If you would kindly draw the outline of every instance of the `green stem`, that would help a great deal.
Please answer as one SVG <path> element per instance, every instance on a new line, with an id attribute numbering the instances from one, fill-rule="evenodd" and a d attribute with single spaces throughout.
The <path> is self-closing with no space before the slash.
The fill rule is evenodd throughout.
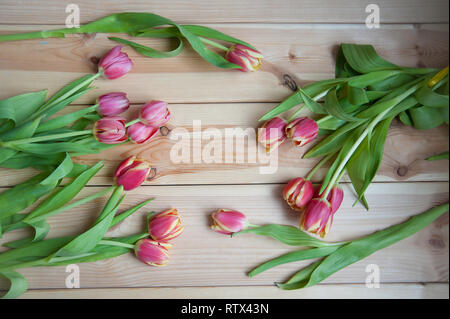
<path id="1" fill-rule="evenodd" d="M 325 116 L 315 122 L 318 124 L 319 124 L 323 122 L 333 118 L 333 116 L 329 115 L 327 115 Z"/>
<path id="2" fill-rule="evenodd" d="M 63 133 L 50 135 L 46 135 L 42 136 L 23 139 L 4 142 L 3 145 L 5 147 L 9 147 L 13 145 L 18 145 L 23 144 L 40 142 L 53 140 L 76 136 L 92 134 L 92 130 L 85 130 L 81 131 L 77 131 L 75 132 Z"/>
<path id="3" fill-rule="evenodd" d="M 317 102 L 317 101 L 326 96 L 326 95 L 330 89 L 328 89 L 318 94 L 314 97 L 312 97 L 313 100 Z M 289 122 L 295 119 L 302 110 L 305 105 L 304 103 L 302 104 L 301 104 L 297 111 L 289 118 Z"/>
<path id="4" fill-rule="evenodd" d="M 331 153 L 321 159 L 318 163 L 309 173 L 306 177 L 305 180 L 310 180 L 317 171 L 319 169 L 335 154 L 333 153 Z"/>
<path id="5" fill-rule="evenodd" d="M 297 118 L 297 117 L 301 112 L 305 106 L 305 104 L 301 104 L 303 105 L 300 105 L 296 111 L 295 111 L 291 117 L 289 117 L 288 122 L 290 122 Z"/>
<path id="6" fill-rule="evenodd" d="M 203 43 L 208 44 L 215 47 L 225 51 L 227 51 L 230 49 L 216 42 L 202 37 L 198 37 Z"/>
<path id="7" fill-rule="evenodd" d="M 369 124 L 364 130 L 340 163 L 340 164 L 333 175 L 328 185 L 325 193 L 323 198 L 327 198 L 328 195 L 332 188 L 336 183 L 341 176 L 342 178 L 342 172 L 348 162 L 353 154 L 357 149 L 362 142 L 366 137 L 384 117 L 387 114 L 397 105 L 401 102 L 401 101 L 391 106 L 385 110 L 377 115 Z M 417 90 L 421 83 L 417 83 L 406 91 L 406 92 L 402 94 L 403 100 L 413 93 Z"/>
<path id="8" fill-rule="evenodd" d="M 99 71 L 98 73 L 92 75 L 84 81 L 80 83 L 76 86 L 49 104 L 45 104 L 37 113 L 34 117 L 37 115 L 41 115 L 46 110 L 50 107 L 57 104 L 65 99 L 69 97 L 76 92 L 81 88 L 86 85 L 86 84 L 91 82 L 97 78 L 102 75 Z"/>
<path id="9" fill-rule="evenodd" d="M 48 257 L 32 261 L 25 262 L 20 264 L 16 264 L 11 266 L 8 266 L 0 268 L 0 272 L 9 271 L 21 268 L 31 267 L 38 266 L 42 266 L 47 265 L 47 258 Z"/>
<path id="10" fill-rule="evenodd" d="M 128 127 L 141 121 L 140 120 L 139 118 L 137 119 L 136 119 L 130 122 L 126 123 L 125 127 Z"/>
<path id="11" fill-rule="evenodd" d="M 135 248 L 134 245 L 129 244 L 116 241 L 108 240 L 101 240 L 100 239 L 99 244 L 103 245 L 114 246 L 123 247 L 131 249 L 133 249 Z"/>

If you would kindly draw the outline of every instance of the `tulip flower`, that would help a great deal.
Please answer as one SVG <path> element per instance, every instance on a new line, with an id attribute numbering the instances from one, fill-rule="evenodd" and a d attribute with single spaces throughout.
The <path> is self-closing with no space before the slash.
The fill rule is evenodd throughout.
<path id="1" fill-rule="evenodd" d="M 323 238 L 325 236 L 331 227 L 333 221 L 333 217 L 331 205 L 326 199 L 320 198 L 313 198 L 308 204 L 300 219 L 300 228 L 311 233 L 319 234 Z"/>
<path id="2" fill-rule="evenodd" d="M 151 101 L 143 106 L 140 111 L 140 117 L 141 121 L 147 125 L 155 127 L 160 127 L 169 121 L 170 117 L 170 112 L 168 108 L 168 104 L 163 101 Z"/>
<path id="3" fill-rule="evenodd" d="M 290 206 L 294 210 L 302 211 L 313 197 L 314 193 L 314 188 L 311 181 L 303 179 L 299 177 L 291 180 L 285 187 L 283 191 L 283 197 Z"/>
<path id="4" fill-rule="evenodd" d="M 100 142 L 106 144 L 117 144 L 126 141 L 128 138 L 126 134 L 126 120 L 121 117 L 116 116 L 114 117 L 105 117 L 99 120 L 95 123 L 93 131 L 96 139 Z"/>
<path id="5" fill-rule="evenodd" d="M 128 135 L 132 142 L 136 143 L 137 144 L 141 144 L 146 142 L 158 133 L 159 129 L 156 127 L 149 126 L 139 122 L 128 127 Z"/>
<path id="6" fill-rule="evenodd" d="M 122 113 L 126 111 L 129 107 L 130 103 L 126 95 L 126 93 L 122 92 L 113 92 L 101 96 L 97 99 L 98 109 L 99 113 L 104 116 L 114 116 Z"/>
<path id="7" fill-rule="evenodd" d="M 177 209 L 171 209 L 152 216 L 149 221 L 148 230 L 151 238 L 157 241 L 162 242 L 166 242 L 175 238 L 179 236 L 182 232 L 184 228 L 181 224 L 181 221 Z"/>
<path id="8" fill-rule="evenodd" d="M 140 239 L 135 245 L 135 253 L 138 258 L 143 262 L 149 265 L 154 266 L 164 266 L 168 264 L 169 256 L 168 249 L 171 248 L 171 244 L 167 243 L 161 243 L 153 240 L 147 239 Z"/>
<path id="9" fill-rule="evenodd" d="M 144 160 L 138 160 L 135 156 L 131 156 L 123 161 L 117 168 L 114 177 L 117 185 L 122 185 L 125 191 L 129 191 L 138 187 L 146 180 L 151 171 L 150 163 Z"/>
<path id="10" fill-rule="evenodd" d="M 121 52 L 122 46 L 116 46 L 102 57 L 98 64 L 99 72 L 109 79 L 116 79 L 124 75 L 130 71 L 133 67 L 133 63 L 125 52 Z"/>
<path id="11" fill-rule="evenodd" d="M 212 214 L 213 224 L 211 227 L 216 232 L 229 235 L 247 228 L 249 226 L 249 222 L 244 214 L 238 211 L 225 209 L 220 209 Z"/>
<path id="12" fill-rule="evenodd" d="M 264 123 L 262 127 L 258 131 L 258 139 L 259 143 L 265 147 L 267 153 L 269 153 L 280 146 L 286 139 L 285 129 L 286 125 L 286 121 L 279 117 L 274 118 Z"/>
<path id="13" fill-rule="evenodd" d="M 260 52 L 240 44 L 236 44 L 229 49 L 225 55 L 225 59 L 230 62 L 241 66 L 240 71 L 245 72 L 255 71 L 261 66 L 262 62 L 263 56 Z"/>
<path id="14" fill-rule="evenodd" d="M 328 202 L 329 202 L 331 206 L 331 211 L 333 215 L 339 208 L 343 200 L 344 194 L 343 190 L 338 186 L 333 186 L 335 187 L 332 187 L 326 198 Z M 326 192 L 326 188 L 325 191 L 321 194 L 319 194 L 320 188 L 322 187 L 318 187 L 316 190 L 314 198 L 315 197 L 322 197 Z"/>
<path id="15" fill-rule="evenodd" d="M 287 125 L 285 129 L 287 137 L 293 140 L 294 144 L 297 146 L 303 146 L 314 140 L 317 137 L 319 129 L 317 123 L 313 120 L 307 117 L 301 117 L 303 118 L 298 118 L 294 120 Z"/>

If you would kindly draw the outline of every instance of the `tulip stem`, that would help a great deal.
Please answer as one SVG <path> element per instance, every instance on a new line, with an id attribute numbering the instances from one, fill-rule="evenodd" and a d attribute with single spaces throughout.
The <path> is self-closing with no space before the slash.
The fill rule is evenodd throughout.
<path id="1" fill-rule="evenodd" d="M 324 97 L 328 93 L 329 89 L 326 90 L 318 94 L 314 97 L 312 99 L 317 102 L 319 100 Z M 289 122 L 295 119 L 299 114 L 302 110 L 305 105 L 305 103 L 303 103 L 295 113 L 289 118 Z"/>
<path id="2" fill-rule="evenodd" d="M 210 45 L 225 51 L 227 51 L 230 49 L 216 42 L 202 37 L 198 37 L 202 42 Z"/>
<path id="3" fill-rule="evenodd" d="M 288 122 L 290 122 L 294 120 L 299 114 L 303 109 L 305 106 L 305 104 L 302 104 L 293 114 L 288 120 Z"/>
<path id="4" fill-rule="evenodd" d="M 128 127 L 141 121 L 140 120 L 139 118 L 137 119 L 136 119 L 127 123 L 126 123 L 125 127 Z"/>
<path id="5" fill-rule="evenodd" d="M 71 137 L 79 136 L 83 135 L 92 134 L 92 130 L 84 130 L 82 131 L 78 131 L 66 133 L 57 134 L 40 136 L 36 137 L 29 138 L 16 140 L 5 142 L 3 144 L 4 147 L 10 147 L 16 145 L 31 143 L 40 142 Z"/>
<path id="6" fill-rule="evenodd" d="M 340 163 L 327 186 L 325 193 L 322 198 L 327 198 L 328 195 L 332 188 L 342 176 L 344 170 L 348 162 L 352 156 L 359 146 L 380 121 L 384 118 L 384 116 L 396 106 L 399 102 L 388 107 L 382 112 L 377 115 L 368 125 L 352 146 Z M 404 93 L 401 95 L 405 98 L 416 92 L 421 83 L 418 83 L 410 88 Z"/>
<path id="7" fill-rule="evenodd" d="M 101 245 L 115 246 L 128 248 L 130 249 L 134 249 L 134 245 L 129 244 L 116 241 L 108 240 L 100 240 L 99 243 Z"/>
<path id="8" fill-rule="evenodd" d="M 41 114 L 47 110 L 50 107 L 57 104 L 65 99 L 69 97 L 88 84 L 89 84 L 100 76 L 103 75 L 99 72 L 95 74 L 93 74 L 88 78 L 71 89 L 53 101 L 49 104 L 46 103 L 37 113 L 34 117 Z"/>
<path id="9" fill-rule="evenodd" d="M 318 163 L 308 174 L 305 179 L 306 180 L 310 180 L 317 171 L 319 169 L 335 154 L 333 153 L 331 153 L 321 159 Z"/>

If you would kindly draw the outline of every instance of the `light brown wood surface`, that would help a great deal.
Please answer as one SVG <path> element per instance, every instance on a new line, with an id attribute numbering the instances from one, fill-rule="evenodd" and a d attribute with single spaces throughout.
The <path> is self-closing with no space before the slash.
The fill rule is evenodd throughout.
<path id="1" fill-rule="evenodd" d="M 219 208 L 234 208 L 246 213 L 254 224 L 277 223 L 296 225 L 299 219 L 280 198 L 283 184 L 291 178 L 305 175 L 316 161 L 299 159 L 304 152 L 287 143 L 281 147 L 277 174 L 261 175 L 257 164 L 175 164 L 170 161 L 169 151 L 176 142 L 168 136 L 159 136 L 146 145 L 124 145 L 102 153 L 77 159 L 79 163 L 90 164 L 105 159 L 105 167 L 80 194 L 80 198 L 110 185 L 114 168 L 126 156 L 136 154 L 150 161 L 158 173 L 156 178 L 128 194 L 121 208 L 125 209 L 149 197 L 157 199 L 115 228 L 109 235 L 128 235 L 144 229 L 145 213 L 176 207 L 181 211 L 185 232 L 175 242 L 168 268 L 152 268 L 141 263 L 131 254 L 105 261 L 80 265 L 81 289 L 65 289 L 66 267 L 21 269 L 30 284 L 30 290 L 22 297 L 30 298 L 448 298 L 448 258 L 449 232 L 448 213 L 415 235 L 342 270 L 315 287 L 297 291 L 282 291 L 273 286 L 273 281 L 282 281 L 309 262 L 302 262 L 281 266 L 249 279 L 245 273 L 263 261 L 287 252 L 291 249 L 268 238 L 253 235 L 231 238 L 214 233 L 209 228 L 209 214 Z M 366 17 L 365 8 L 369 1 L 192 1 L 76 1 L 80 6 L 82 24 L 111 13 L 129 11 L 158 13 L 180 23 L 192 23 L 206 25 L 251 43 L 265 54 L 262 70 L 249 74 L 217 69 L 206 63 L 188 47 L 178 57 L 167 59 L 150 59 L 139 55 L 129 48 L 125 49 L 136 64 L 132 72 L 122 79 L 113 81 L 99 80 L 96 88 L 63 112 L 69 112 L 93 103 L 98 95 L 112 91 L 126 91 L 133 104 L 126 116 L 132 119 L 141 104 L 152 99 L 169 101 L 172 117 L 168 127 L 193 131 L 193 120 L 201 120 L 202 129 L 257 128 L 260 116 L 292 93 L 284 84 L 283 75 L 290 75 L 299 85 L 333 77 L 336 48 L 340 42 L 371 43 L 384 58 L 400 65 L 426 67 L 445 67 L 448 63 L 448 1 L 379 1 L 382 23 L 380 29 L 367 29 L 364 23 Z M 448 200 L 449 161 L 425 161 L 427 157 L 449 149 L 448 126 L 426 131 L 415 130 L 395 121 L 390 130 L 381 167 L 367 193 L 371 209 L 368 213 L 359 205 L 352 207 L 354 195 L 350 184 L 344 183 L 345 199 L 327 239 L 333 241 L 351 239 L 382 229 Z M 94 70 L 94 61 L 114 45 L 104 33 L 87 36 L 72 35 L 66 38 L 0 43 L 0 99 L 26 92 L 48 88 L 50 93 L 76 78 Z M 60 28 L 66 18 L 65 7 L 71 1 L 27 1 L 21 5 L 16 1 L 0 1 L 0 34 Z M 105 197 L 50 218 L 51 237 L 79 233 L 94 221 Z M 0 169 L 0 192 L 35 174 L 33 169 L 17 170 Z M 370 263 L 380 266 L 381 288 L 370 289 L 365 286 L 366 268 Z M 141 43 L 160 49 L 169 49 L 174 45 L 163 40 L 139 39 Z M 0 244 L 24 236 L 26 231 L 10 232 L 0 240 Z M 321 170 L 314 180 L 318 182 L 326 170 Z M 6 289 L 6 283 L 0 280 L 0 290 Z M 191 145 L 192 153 L 199 150 Z"/>

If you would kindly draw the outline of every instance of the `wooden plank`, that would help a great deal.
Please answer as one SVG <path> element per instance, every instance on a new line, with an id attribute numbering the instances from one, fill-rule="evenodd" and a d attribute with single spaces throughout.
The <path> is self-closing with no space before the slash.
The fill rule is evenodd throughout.
<path id="1" fill-rule="evenodd" d="M 222 299 L 326 299 L 432 299 L 447 299 L 449 295 L 449 285 L 445 283 L 427 283 L 423 284 L 417 283 L 389 284 L 384 283 L 378 288 L 369 288 L 361 284 L 321 284 L 301 290 L 285 291 L 272 286 L 256 286 L 248 287 L 244 286 L 228 287 L 194 287 L 158 288 L 124 288 L 92 289 L 55 289 L 29 290 L 19 298 L 24 299 L 108 299 Z"/>
<path id="2" fill-rule="evenodd" d="M 286 74 L 290 76 L 301 85 L 314 81 L 334 77 L 334 58 L 338 44 L 342 42 L 373 44 L 382 57 L 404 66 L 443 67 L 448 64 L 448 25 L 386 25 L 379 29 L 368 29 L 360 25 L 302 25 L 280 24 L 269 25 L 242 24 L 240 25 L 209 25 L 222 31 L 252 43 L 264 53 L 266 58 L 261 69 L 251 74 L 215 68 L 203 60 L 191 49 L 187 49 L 178 57 L 163 60 L 147 58 L 136 53 L 130 48 L 125 49 L 135 62 L 135 68 L 125 78 L 113 81 L 99 79 L 95 84 L 99 89 L 87 94 L 78 100 L 79 104 L 91 103 L 97 95 L 106 92 L 121 90 L 127 91 L 135 103 L 141 103 L 151 99 L 159 99 L 174 103 L 249 102 L 278 102 L 283 100 L 292 92 L 284 86 Z M 95 69 L 94 62 L 116 43 L 109 41 L 104 33 L 87 37 L 74 35 L 64 39 L 53 39 L 0 43 L 0 82 L 2 86 L 0 93 L 0 99 L 25 92 L 41 90 L 47 87 L 51 94 L 63 85 Z M 0 26 L 1 33 L 48 29 L 53 27 L 48 25 L 34 26 Z M 139 39 L 138 42 L 158 48 L 166 48 L 165 40 Z"/>
<path id="3" fill-rule="evenodd" d="M 327 0 L 304 0 L 300 1 L 290 0 L 277 1 L 273 0 L 245 1 L 232 0 L 226 1 L 197 0 L 193 1 L 174 0 L 169 2 L 162 0 L 155 0 L 150 2 L 143 0 L 130 2 L 96 1 L 80 0 L 75 3 L 80 7 L 81 22 L 85 23 L 101 17 L 107 14 L 127 11 L 132 12 L 151 12 L 165 16 L 179 23 L 232 22 L 257 22 L 268 23 L 281 22 L 310 23 L 364 23 L 369 13 L 366 13 L 366 6 L 374 2 L 355 0 L 341 0 L 337 1 Z M 448 22 L 448 1 L 442 0 L 429 0 L 425 2 L 418 0 L 380 0 L 376 2 L 380 8 L 381 23 L 411 23 L 434 22 Z M 3 0 L 0 4 L 0 22 L 10 24 L 21 24 L 25 23 L 40 24 L 46 23 L 53 24 L 63 24 L 67 15 L 65 11 L 66 5 L 73 3 L 69 0 L 59 1 L 42 1 L 34 0 L 28 1 L 23 5 L 19 5 L 13 0 Z"/>
<path id="4" fill-rule="evenodd" d="M 99 185 L 107 185 L 111 183 L 115 168 L 125 157 L 136 155 L 149 161 L 157 170 L 156 178 L 147 183 L 157 185 L 190 184 L 238 184 L 261 183 L 284 183 L 296 176 L 305 176 L 319 159 L 301 159 L 302 154 L 312 146 L 310 144 L 300 150 L 288 141 L 279 149 L 277 163 L 278 169 L 270 174 L 263 174 L 262 168 L 269 166 L 267 161 L 256 152 L 263 152 L 262 147 L 248 142 L 239 143 L 235 141 L 233 149 L 227 150 L 226 143 L 231 140 L 226 137 L 225 131 L 235 128 L 248 129 L 256 135 L 257 119 L 276 104 L 264 103 L 235 103 L 231 104 L 170 104 L 172 116 L 170 126 L 173 130 L 170 136 L 157 136 L 146 144 L 140 145 L 129 143 L 98 154 L 86 156 L 75 160 L 80 163 L 93 164 L 100 160 L 105 160 L 105 168 L 94 177 L 90 184 Z M 449 181 L 449 162 L 445 160 L 427 162 L 426 158 L 448 149 L 448 127 L 444 126 L 434 129 L 425 131 L 413 129 L 395 121 L 390 130 L 386 143 L 383 161 L 375 181 Z M 11 186 L 35 174 L 34 169 L 12 170 L 1 168 L 0 173 L 0 186 Z M 208 163 L 202 154 L 211 140 L 206 132 L 215 128 L 222 134 L 217 139 L 222 151 L 217 147 L 216 151 L 221 154 L 219 163 Z M 183 129 L 193 133 L 193 120 L 200 121 L 204 135 L 200 145 L 195 144 L 192 137 L 182 142 L 177 134 Z M 190 154 L 190 163 L 175 163 L 170 151 L 179 143 L 183 143 Z M 137 117 L 139 106 L 135 104 L 126 115 L 130 120 Z M 326 168 L 322 168 L 313 179 L 319 183 L 326 172 Z M 68 112 L 77 110 L 85 106 L 73 106 L 64 111 Z M 194 162 L 195 153 L 202 158 L 201 164 Z M 255 162 L 249 161 L 249 154 L 255 156 Z M 226 163 L 225 158 L 231 158 L 231 163 Z M 310 115 L 305 110 L 304 115 Z"/>
<path id="5" fill-rule="evenodd" d="M 141 187 L 128 193 L 122 208 L 127 208 L 150 197 L 157 198 L 148 207 L 130 217 L 110 232 L 110 236 L 126 235 L 143 231 L 146 213 L 152 210 L 159 211 L 173 207 L 179 208 L 185 229 L 181 237 L 177 238 L 171 251 L 170 266 L 154 269 L 138 261 L 131 253 L 110 260 L 80 265 L 81 288 L 134 287 L 226 286 L 271 285 L 286 278 L 302 267 L 308 265 L 308 261 L 280 266 L 250 279 L 245 275 L 251 268 L 266 260 L 280 255 L 293 249 L 268 238 L 252 235 L 231 238 L 212 232 L 209 228 L 209 214 L 219 208 L 234 208 L 246 213 L 253 224 L 277 223 L 297 225 L 298 214 L 293 213 L 281 199 L 282 185 L 243 185 L 239 186 L 153 186 Z M 448 282 L 448 213 L 431 225 L 413 236 L 406 239 L 338 272 L 323 283 L 365 283 L 368 265 L 377 264 L 380 270 L 381 283 L 426 282 Z M 360 205 L 353 207 L 354 198 L 348 184 L 343 185 L 346 196 L 327 240 L 332 241 L 349 240 L 398 223 L 437 204 L 448 201 L 448 183 L 385 183 L 371 185 L 366 196 L 372 208 L 368 214 Z M 78 233 L 92 223 L 106 199 L 102 198 L 50 218 L 51 237 Z M 64 267 L 20 269 L 28 279 L 31 289 L 43 289 L 64 288 L 67 274 Z M 26 233 L 19 231 L 5 234 L 0 243 L 22 237 Z M 82 191 L 83 197 L 101 189 L 94 187 L 88 187 Z M 4 289 L 6 285 L 3 281 L 0 288 Z"/>

